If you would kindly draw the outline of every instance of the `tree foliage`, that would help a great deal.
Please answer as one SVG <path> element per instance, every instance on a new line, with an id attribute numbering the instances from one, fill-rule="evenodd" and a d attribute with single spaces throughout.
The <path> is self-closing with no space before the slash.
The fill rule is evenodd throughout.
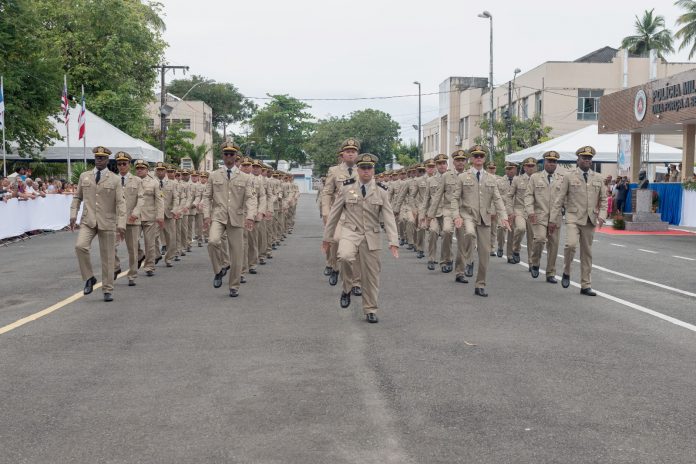
<path id="1" fill-rule="evenodd" d="M 400 141 L 395 146 L 394 151 L 396 158 L 397 163 L 403 166 L 411 166 L 419 162 L 419 148 L 417 143 L 411 142 L 407 144 Z"/>
<path id="2" fill-rule="evenodd" d="M 201 149 L 196 147 L 193 143 L 195 137 L 195 133 L 183 129 L 182 124 L 173 124 L 167 126 L 167 134 L 165 146 L 166 157 L 165 162 L 179 165 L 182 158 L 189 157 L 195 161 L 196 151 Z M 158 130 L 145 135 L 145 141 L 154 146 L 159 146 L 159 142 L 160 134 Z M 203 154 L 206 148 L 203 144 Z"/>
<path id="3" fill-rule="evenodd" d="M 264 157 L 274 159 L 276 163 L 281 159 L 297 163 L 304 163 L 306 159 L 305 145 L 310 136 L 313 125 L 312 121 L 312 115 L 306 111 L 310 106 L 288 95 L 271 95 L 272 99 L 252 117 L 249 123 L 252 130 L 250 137 L 255 142 L 256 148 Z"/>
<path id="4" fill-rule="evenodd" d="M 690 46 L 689 59 L 692 59 L 695 54 L 696 56 L 696 0 L 678 0 L 674 3 L 686 11 L 678 17 L 676 22 L 681 28 L 675 33 L 675 37 L 681 40 L 681 44 L 679 46 L 679 51 Z"/>
<path id="5" fill-rule="evenodd" d="M 658 56 L 663 57 L 665 53 L 674 52 L 672 35 L 671 31 L 665 28 L 665 21 L 663 16 L 654 14 L 654 9 L 650 10 L 645 10 L 641 19 L 636 14 L 634 26 L 636 34 L 624 38 L 621 43 L 621 48 L 627 49 L 631 53 L 642 56 L 648 56 L 650 50 L 656 50 Z"/>
<path id="6" fill-rule="evenodd" d="M 505 120 L 498 120 L 494 122 L 494 140 L 497 142 L 494 147 L 494 158 L 500 174 L 503 170 L 506 155 L 541 143 L 550 139 L 549 134 L 552 128 L 548 126 L 544 126 L 540 118 L 536 117 L 523 120 L 514 116 L 510 118 L 510 124 L 512 124 L 512 148 L 509 147 L 508 134 L 508 126 Z M 475 143 L 489 147 L 489 134 L 490 122 L 486 119 L 482 119 L 477 123 L 483 135 L 475 138 Z"/>

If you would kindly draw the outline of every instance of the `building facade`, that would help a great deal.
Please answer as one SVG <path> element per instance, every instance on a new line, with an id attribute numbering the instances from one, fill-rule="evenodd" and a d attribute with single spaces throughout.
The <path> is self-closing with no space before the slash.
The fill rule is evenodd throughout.
<path id="1" fill-rule="evenodd" d="M 596 123 L 598 119 L 600 97 L 654 79 L 658 79 L 696 67 L 696 63 L 669 63 L 661 59 L 629 56 L 624 50 L 605 47 L 573 61 L 548 61 L 527 72 L 517 75 L 514 81 L 495 87 L 493 93 L 493 116 L 498 121 L 510 105 L 510 114 L 521 119 L 533 118 L 539 116 L 543 124 L 552 128 L 550 135 L 556 137 Z M 490 117 L 490 99 L 487 79 L 480 77 L 450 77 L 440 84 L 439 117 L 423 125 L 423 150 L 425 159 L 441 153 L 449 154 L 458 149 L 470 147 L 481 134 L 479 122 Z M 681 148 L 682 138 L 670 135 L 657 135 L 656 142 Z"/>

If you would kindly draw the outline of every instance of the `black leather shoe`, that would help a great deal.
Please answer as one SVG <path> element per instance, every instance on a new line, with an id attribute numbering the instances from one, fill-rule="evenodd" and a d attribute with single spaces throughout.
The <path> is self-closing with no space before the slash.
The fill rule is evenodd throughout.
<path id="1" fill-rule="evenodd" d="M 249 271 L 250 274 L 257 274 L 257 269 L 253 268 L 250 268 Z"/>
<path id="2" fill-rule="evenodd" d="M 180 260 L 179 256 L 175 256 L 174 259 L 174 261 L 180 261 Z"/>
<path id="3" fill-rule="evenodd" d="M 496 252 L 495 251 L 491 251 L 490 254 L 491 257 L 495 257 L 496 256 Z"/>
<path id="4" fill-rule="evenodd" d="M 145 259 L 145 256 L 141 257 L 138 261 L 138 270 L 141 267 Z"/>
<path id="5" fill-rule="evenodd" d="M 343 293 L 342 291 L 340 299 L 340 304 L 341 308 L 347 308 L 350 304 L 351 300 L 351 296 L 350 292 L 348 293 Z"/>
<path id="6" fill-rule="evenodd" d="M 414 246 L 412 244 L 408 244 L 406 247 L 406 249 L 411 251 L 414 250 Z"/>
<path id="7" fill-rule="evenodd" d="M 519 253 L 513 252 L 513 259 L 515 264 L 520 263 L 521 260 L 520 255 Z"/>
<path id="8" fill-rule="evenodd" d="M 230 268 L 230 266 L 226 266 L 222 268 L 220 272 L 223 277 L 225 276 Z"/>
<path id="9" fill-rule="evenodd" d="M 424 258 L 425 255 L 423 251 L 418 251 L 416 256 L 419 260 L 420 259 Z"/>
<path id="10" fill-rule="evenodd" d="M 162 246 L 160 251 L 160 255 L 163 256 L 166 254 L 167 247 L 165 246 L 167 245 L 163 246 Z"/>
<path id="11" fill-rule="evenodd" d="M 591 288 L 582 288 L 580 292 L 581 294 L 589 296 L 595 296 L 597 295 L 595 291 Z"/>
<path id="12" fill-rule="evenodd" d="M 452 270 L 452 262 L 448 262 L 441 266 L 441 272 L 446 273 L 450 273 Z"/>
<path id="13" fill-rule="evenodd" d="M 405 243 L 405 240 L 404 239 L 400 239 L 399 242 L 399 246 L 403 247 Z"/>
<path id="14" fill-rule="evenodd" d="M 247 281 L 244 275 L 241 275 L 240 278 L 240 283 L 246 283 Z"/>
<path id="15" fill-rule="evenodd" d="M 330 266 L 326 266 L 323 272 L 324 276 L 328 276 L 332 273 L 333 269 Z"/>
<path id="16" fill-rule="evenodd" d="M 501 257 L 503 256 L 503 249 L 501 248 L 500 247 L 497 251 L 496 256 L 500 258 Z"/>
<path id="17" fill-rule="evenodd" d="M 154 276 L 154 271 L 148 270 L 150 271 L 146 271 L 146 276 L 150 277 Z"/>
<path id="18" fill-rule="evenodd" d="M 271 250 L 277 250 L 277 247 L 274 243 L 271 248 L 273 249 Z"/>
<path id="19" fill-rule="evenodd" d="M 475 288 L 475 295 L 477 295 L 483 297 L 488 297 L 488 293 L 486 292 L 485 288 Z"/>
<path id="20" fill-rule="evenodd" d="M 472 263 L 467 265 L 466 264 L 465 272 L 465 276 L 470 277 L 474 276 L 473 275 L 474 269 L 474 264 Z"/>
<path id="21" fill-rule="evenodd" d="M 537 266 L 531 266 L 530 269 L 532 277 L 536 279 L 539 275 L 539 267 Z"/>
<path id="22" fill-rule="evenodd" d="M 259 264 L 262 265 L 266 265 L 266 259 L 264 258 L 259 258 Z"/>
<path id="23" fill-rule="evenodd" d="M 159 256 L 155 259 L 155 265 L 159 264 L 158 263 L 162 258 L 163 257 Z"/>
<path id="24" fill-rule="evenodd" d="M 378 322 L 378 318 L 375 313 L 369 313 L 366 315 L 366 319 L 368 323 L 376 323 Z"/>
<path id="25" fill-rule="evenodd" d="M 514 258 L 510 257 L 508 257 L 507 260 L 508 263 L 511 264 L 516 264 L 514 260 Z"/>
<path id="26" fill-rule="evenodd" d="M 465 284 L 469 282 L 463 275 L 458 275 L 457 277 L 456 275 L 455 282 L 461 283 L 463 283 Z"/>
<path id="27" fill-rule="evenodd" d="M 119 274 L 122 272 L 120 268 L 118 268 L 118 269 L 114 271 L 114 280 L 116 280 Z"/>
<path id="28" fill-rule="evenodd" d="M 214 276 L 214 280 L 213 284 L 214 288 L 220 288 L 222 284 L 222 278 L 223 276 L 222 271 L 221 271 Z"/>
<path id="29" fill-rule="evenodd" d="M 229 296 L 232 297 L 237 297 L 239 294 L 238 290 L 236 289 L 229 289 Z"/>
<path id="30" fill-rule="evenodd" d="M 133 280 L 128 280 L 128 286 L 131 287 L 136 286 L 136 282 Z"/>
<path id="31" fill-rule="evenodd" d="M 93 287 L 97 282 L 96 278 L 93 276 L 86 280 L 84 290 L 84 294 L 87 295 L 93 292 Z"/>
<path id="32" fill-rule="evenodd" d="M 186 256 L 186 255 L 185 251 L 181 251 L 180 256 Z"/>
<path id="33" fill-rule="evenodd" d="M 563 275 L 562 273 L 562 287 L 564 288 L 568 288 L 570 285 L 570 277 L 569 275 L 564 273 Z"/>
<path id="34" fill-rule="evenodd" d="M 351 292 L 354 296 L 362 296 L 362 291 L 361 287 L 357 286 L 353 286 Z"/>
<path id="35" fill-rule="evenodd" d="M 202 242 L 198 242 L 198 247 L 203 247 L 203 243 Z"/>
<path id="36" fill-rule="evenodd" d="M 339 271 L 333 270 L 329 278 L 329 283 L 331 286 L 335 286 L 337 284 L 338 280 Z"/>
<path id="37" fill-rule="evenodd" d="M 435 262 L 431 261 L 429 261 L 427 265 L 428 270 L 435 270 Z"/>
<path id="38" fill-rule="evenodd" d="M 546 279 L 547 282 L 553 284 L 557 284 L 558 281 L 557 280 L 555 277 L 556 276 L 547 276 Z"/>
<path id="39" fill-rule="evenodd" d="M 104 293 L 103 297 L 105 302 L 109 302 L 113 301 L 113 298 L 111 293 Z"/>
<path id="40" fill-rule="evenodd" d="M 166 263 L 166 267 L 169 268 L 170 268 L 174 266 L 170 263 Z"/>
<path id="41" fill-rule="evenodd" d="M 188 253 L 192 252 L 192 247 L 190 246 L 189 245 L 186 249 L 186 250 Z"/>

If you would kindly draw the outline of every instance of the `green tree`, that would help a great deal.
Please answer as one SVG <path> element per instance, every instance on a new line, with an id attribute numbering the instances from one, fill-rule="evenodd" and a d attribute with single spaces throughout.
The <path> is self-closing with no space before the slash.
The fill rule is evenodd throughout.
<path id="1" fill-rule="evenodd" d="M 419 148 L 417 143 L 411 142 L 407 144 L 400 141 L 395 144 L 394 152 L 396 155 L 397 163 L 403 166 L 411 166 L 419 162 Z"/>
<path id="2" fill-rule="evenodd" d="M 696 56 L 696 0 L 677 0 L 674 4 L 686 10 L 686 11 L 677 18 L 676 25 L 682 27 L 675 33 L 675 37 L 681 40 L 681 44 L 679 46 L 679 51 L 690 46 L 689 59 L 692 59 L 695 54 Z"/>
<path id="3" fill-rule="evenodd" d="M 310 106 L 287 95 L 272 95 L 272 100 L 255 114 L 249 123 L 252 129 L 251 138 L 255 143 L 258 150 L 277 162 L 282 159 L 290 162 L 301 163 L 306 162 L 306 153 L 304 147 L 310 136 L 313 125 L 311 121 L 312 115 L 306 111 Z"/>
<path id="4" fill-rule="evenodd" d="M 208 150 L 208 148 L 205 144 L 199 145 L 195 145 L 189 142 L 188 144 L 184 144 L 186 154 L 184 155 L 190 158 L 195 169 L 202 169 L 203 161 Z"/>
<path id="5" fill-rule="evenodd" d="M 26 155 L 34 151 L 39 151 L 46 147 L 50 141 L 58 136 L 48 118 L 51 115 L 57 114 L 59 109 L 60 85 L 62 77 L 59 50 L 49 33 L 43 29 L 34 3 L 29 0 L 0 0 L 0 72 L 4 77 L 5 121 L 7 142 L 17 144 L 20 155 Z"/>
<path id="6" fill-rule="evenodd" d="M 658 56 L 663 58 L 665 53 L 674 52 L 672 35 L 671 31 L 665 28 L 665 21 L 663 16 L 659 15 L 654 15 L 654 9 L 644 11 L 642 18 L 639 18 L 636 14 L 634 26 L 636 35 L 628 36 L 623 39 L 621 43 L 621 48 L 627 49 L 631 53 L 642 56 L 648 56 L 650 50 L 656 50 Z"/>
<path id="7" fill-rule="evenodd" d="M 172 124 L 167 127 L 167 136 L 165 146 L 166 157 L 165 162 L 180 165 L 181 158 L 188 157 L 194 158 L 190 155 L 195 153 L 196 147 L 194 147 L 193 141 L 195 137 L 195 133 L 183 129 L 182 124 Z M 154 146 L 159 146 L 159 142 L 160 134 L 158 130 L 145 135 L 144 140 Z"/>
<path id="8" fill-rule="evenodd" d="M 494 160 L 498 168 L 498 172 L 502 174 L 506 155 L 541 143 L 550 139 L 549 134 L 552 129 L 551 127 L 543 125 L 540 118 L 536 117 L 523 120 L 513 116 L 510 120 L 510 124 L 512 124 L 512 149 L 509 148 L 508 137 L 508 126 L 505 120 L 498 120 L 494 122 L 494 139 L 498 142 L 494 147 Z M 475 138 L 475 143 L 489 147 L 489 130 L 490 124 L 487 119 L 482 119 L 477 123 L 483 135 Z"/>
<path id="9" fill-rule="evenodd" d="M 333 117 L 328 119 L 320 120 L 315 124 L 312 134 L 306 145 L 306 151 L 313 163 L 313 171 L 315 176 L 321 176 L 325 175 L 330 167 L 336 164 L 338 151 L 343 140 L 351 136 L 349 130 L 346 118 Z"/>
<path id="10" fill-rule="evenodd" d="M 186 99 L 203 101 L 211 107 L 213 115 L 213 124 L 216 129 L 221 129 L 226 133 L 226 126 L 251 118 L 257 108 L 253 102 L 245 98 L 232 83 L 218 83 L 195 74 L 189 79 L 181 79 L 173 80 L 167 87 L 167 91 L 182 98 L 188 93 Z"/>

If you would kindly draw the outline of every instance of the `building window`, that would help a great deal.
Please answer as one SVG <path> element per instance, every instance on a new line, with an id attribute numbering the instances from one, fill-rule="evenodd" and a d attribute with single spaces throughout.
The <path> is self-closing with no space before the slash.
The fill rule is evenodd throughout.
<path id="1" fill-rule="evenodd" d="M 469 116 L 466 116 L 464 119 L 464 129 L 463 140 L 467 140 L 469 137 Z"/>
<path id="2" fill-rule="evenodd" d="M 435 135 L 435 150 L 439 151 L 439 133 L 438 133 L 436 134 Z"/>
<path id="3" fill-rule="evenodd" d="M 146 122 L 146 126 L 149 132 L 150 131 L 154 131 L 154 119 L 148 119 Z"/>
<path id="4" fill-rule="evenodd" d="M 524 97 L 521 102 L 521 109 L 520 107 L 521 115 L 521 119 L 523 120 L 527 120 L 529 116 L 528 113 L 528 97 Z"/>
<path id="5" fill-rule="evenodd" d="M 542 96 L 541 92 L 536 92 L 535 95 L 535 116 L 537 117 L 541 117 L 542 113 Z"/>
<path id="6" fill-rule="evenodd" d="M 578 89 L 578 103 L 577 120 L 598 120 L 599 104 L 599 100 L 603 93 L 603 89 Z"/>
<path id="7" fill-rule="evenodd" d="M 186 130 L 190 130 L 191 128 L 191 120 L 189 119 L 169 119 L 168 121 L 168 125 L 177 125 L 181 127 L 182 129 Z"/>
<path id="8" fill-rule="evenodd" d="M 462 142 L 464 139 L 464 137 L 466 122 L 465 118 L 460 118 L 459 120 L 459 124 L 457 138 L 457 143 L 454 145 L 461 146 Z"/>

